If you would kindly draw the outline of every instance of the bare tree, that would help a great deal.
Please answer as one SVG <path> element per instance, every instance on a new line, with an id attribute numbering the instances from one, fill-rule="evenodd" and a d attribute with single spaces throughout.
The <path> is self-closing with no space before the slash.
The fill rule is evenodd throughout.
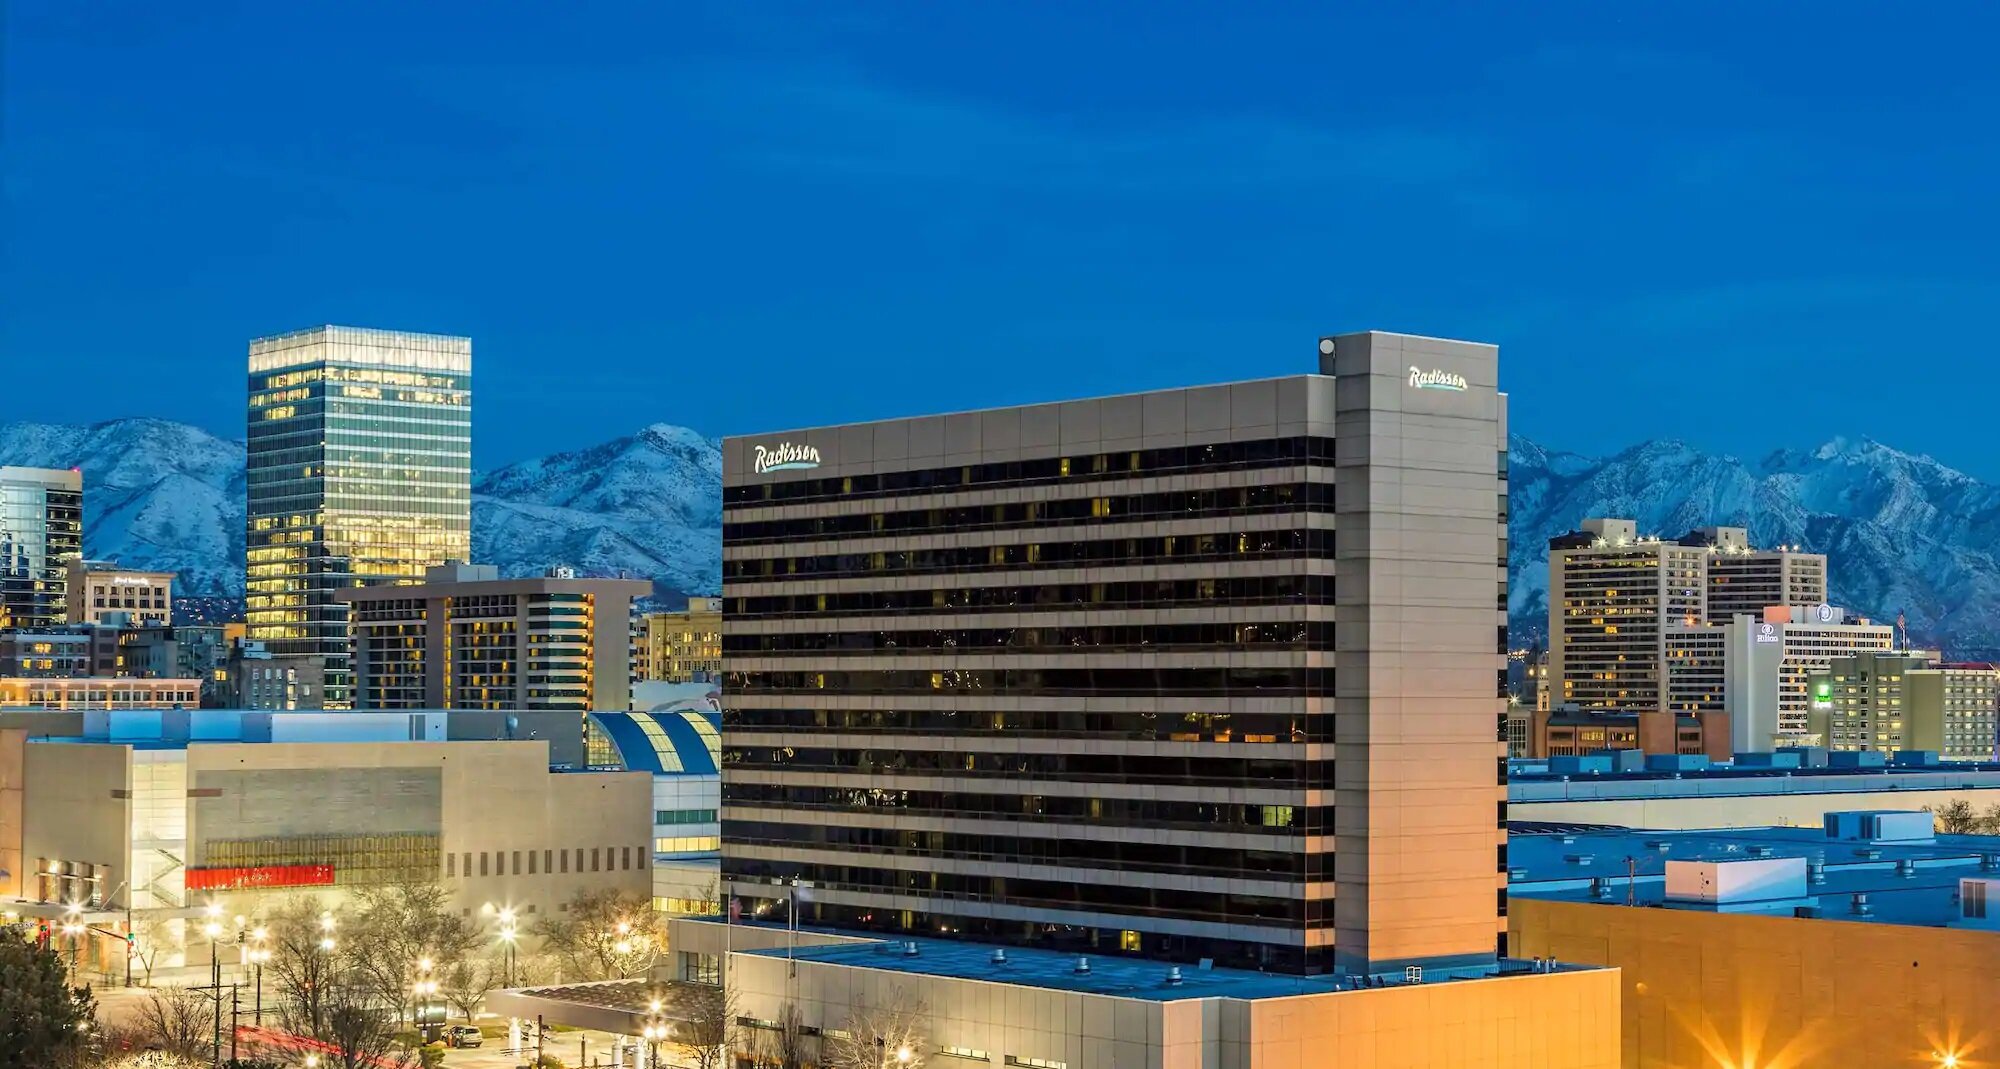
<path id="1" fill-rule="evenodd" d="M 354 897 L 348 928 L 349 962 L 376 1000 L 392 1008 L 396 1019 L 407 1018 L 414 983 L 419 977 L 420 963 L 429 962 L 432 977 L 442 976 L 463 961 L 481 941 L 480 933 L 459 912 L 447 909 L 447 894 L 436 880 L 408 880 L 359 890 Z"/>
<path id="2" fill-rule="evenodd" d="M 676 1036 L 694 1055 L 696 1069 L 721 1069 L 735 1034 L 736 1002 L 734 996 L 718 986 L 698 985 L 681 985 L 677 989 L 676 1008 L 684 1022 Z"/>
<path id="3" fill-rule="evenodd" d="M 1933 811 L 1937 831 L 1946 834 L 1971 834 L 1978 830 L 1980 821 L 1969 802 L 1963 799 L 1956 799 Z"/>
<path id="4" fill-rule="evenodd" d="M 170 918 L 157 910 L 135 913 L 131 955 L 141 974 L 140 986 L 150 987 L 154 967 L 162 948 L 175 941 Z"/>
<path id="5" fill-rule="evenodd" d="M 192 1063 L 212 1056 L 216 1033 L 216 1004 L 212 994 L 197 988 L 167 987 L 152 991 L 145 1000 L 139 1003 L 134 1018 L 133 1031 L 145 1047 L 157 1049 L 182 1062 Z"/>
<path id="6" fill-rule="evenodd" d="M 812 1041 L 812 1034 L 808 1033 L 801 1013 L 796 1004 L 788 1002 L 780 1010 L 777 1029 L 771 1032 L 773 1063 L 778 1069 L 804 1069 L 818 1061 L 807 1047 Z"/>
<path id="7" fill-rule="evenodd" d="M 842 1027 L 842 1034 L 827 1043 L 822 1065 L 829 1069 L 916 1069 L 923 1064 L 927 1050 L 927 1009 L 923 1002 L 904 988 L 893 989 L 880 1005 L 854 1007 Z"/>
<path id="8" fill-rule="evenodd" d="M 327 915 L 316 897 L 300 897 L 281 904 L 268 921 L 270 959 L 265 968 L 271 974 L 279 1020 L 289 1032 L 314 1037 L 320 1037 L 328 1027 L 329 997 L 348 966 L 338 931 L 324 926 Z"/>
<path id="9" fill-rule="evenodd" d="M 606 890 L 581 892 L 569 901 L 567 910 L 545 916 L 533 927 L 546 952 L 556 960 L 565 979 L 586 981 L 628 978 L 643 975 L 666 950 L 666 933 L 662 919 L 652 910 L 650 900 L 645 896 Z"/>
<path id="10" fill-rule="evenodd" d="M 488 994 L 500 986 L 502 977 L 500 968 L 489 959 L 462 959 L 443 972 L 440 989 L 446 1001 L 469 1021 Z"/>
<path id="11" fill-rule="evenodd" d="M 316 1037 L 327 1047 L 319 1063 L 329 1069 L 404 1069 L 420 1065 L 421 1056 L 400 1044 L 396 1037 L 400 1019 L 373 1002 L 368 981 L 353 969 L 342 982 L 336 983 L 326 998 L 326 1028 Z"/>

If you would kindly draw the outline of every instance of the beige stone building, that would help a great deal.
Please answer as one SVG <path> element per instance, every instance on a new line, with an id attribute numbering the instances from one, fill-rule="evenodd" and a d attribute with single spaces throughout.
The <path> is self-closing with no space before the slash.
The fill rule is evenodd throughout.
<path id="1" fill-rule="evenodd" d="M 640 675 L 643 680 L 676 683 L 718 679 L 722 666 L 721 656 L 722 599 L 717 597 L 690 597 L 684 611 L 647 614 L 644 618 Z"/>
<path id="2" fill-rule="evenodd" d="M 173 574 L 124 568 L 109 562 L 74 559 L 67 565 L 67 622 L 72 623 L 104 624 L 108 618 L 122 617 L 127 626 L 169 626 L 172 621 L 172 592 Z"/>
<path id="3" fill-rule="evenodd" d="M 227 915 L 257 916 L 273 896 L 315 893 L 333 909 L 356 888 L 412 877 L 439 879 L 455 907 L 477 918 L 488 904 L 513 910 L 524 926 L 584 890 L 609 889 L 651 896 L 652 777 L 644 772 L 550 770 L 550 741 L 446 740 L 445 714 L 194 712 L 181 715 L 133 712 L 87 720 L 83 736 L 30 738 L 32 727 L 0 729 L 0 859 L 21 858 L 0 880 L 0 909 L 41 917 L 59 916 L 70 902 L 107 930 L 123 931 L 131 916 L 184 920 L 214 902 Z M 117 971 L 123 955 L 106 952 L 95 967 Z M 234 945 L 221 948 L 225 961 L 234 961 Z M 206 946 L 187 948 L 205 961 Z"/>

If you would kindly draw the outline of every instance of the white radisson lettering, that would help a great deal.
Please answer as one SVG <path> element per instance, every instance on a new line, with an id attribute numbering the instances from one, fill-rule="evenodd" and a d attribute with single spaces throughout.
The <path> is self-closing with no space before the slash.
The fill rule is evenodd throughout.
<path id="1" fill-rule="evenodd" d="M 809 445 L 801 446 L 787 442 L 770 449 L 761 445 L 755 446 L 754 472 L 758 474 L 781 470 L 817 468 L 822 460 L 816 448 Z"/>
<path id="2" fill-rule="evenodd" d="M 1461 375 L 1441 370 L 1424 370 L 1412 365 L 1409 370 L 1409 386 L 1413 388 L 1464 391 L 1468 389 L 1468 382 Z"/>

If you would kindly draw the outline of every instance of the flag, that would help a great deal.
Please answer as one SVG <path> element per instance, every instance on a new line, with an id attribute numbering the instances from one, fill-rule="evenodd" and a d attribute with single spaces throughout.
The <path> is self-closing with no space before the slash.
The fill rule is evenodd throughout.
<path id="1" fill-rule="evenodd" d="M 728 923 L 734 924 L 740 922 L 741 914 L 741 902 L 736 896 L 732 895 L 728 899 Z"/>

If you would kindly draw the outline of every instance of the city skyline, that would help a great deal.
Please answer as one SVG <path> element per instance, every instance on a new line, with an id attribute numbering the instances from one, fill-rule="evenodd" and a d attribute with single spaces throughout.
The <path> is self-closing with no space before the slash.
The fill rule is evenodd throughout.
<path id="1" fill-rule="evenodd" d="M 1039 401 L 1019 367 L 1061 376 L 1080 395 L 1283 372 L 1298 337 L 1365 326 L 1493 339 L 1509 348 L 1519 428 L 1552 446 L 1588 453 L 1665 435 L 1745 456 L 1838 433 L 1873 436 L 1989 478 L 1975 392 L 1935 389 L 1981 368 L 1979 317 L 1995 290 L 1992 214 L 1966 208 L 1994 166 L 1992 146 L 1959 133 L 2000 94 L 1968 49 L 1988 11 L 1955 12 L 1951 25 L 1735 14 L 1730 34 L 1586 8 L 1533 25 L 1460 12 L 1444 33 L 1424 15 L 1316 15 L 1300 26 L 1051 12 L 998 26 L 977 15 L 937 12 L 904 25 L 817 12 L 607 9 L 591 24 L 545 25 L 533 14 L 480 26 L 436 12 L 274 10 L 168 19 L 139 8 L 10 12 L 10 306 L 0 344 L 57 366 L 96 361 L 134 388 L 104 408 L 58 393 L 28 411 L 0 401 L 0 419 L 162 415 L 235 437 L 230 367 L 246 339 L 323 321 L 474 337 L 486 368 L 480 470 L 665 419 L 722 435 L 815 420 L 821 405 L 858 419 L 931 411 L 911 384 L 929 382 L 975 406 Z M 1588 387 L 1654 398 L 1608 427 L 1572 418 Z M 326 68 L 359 51 L 379 74 L 330 94 L 286 72 Z M 1848 387 L 1887 351 L 1918 355 L 1923 374 L 1877 377 L 1866 394 Z M 1819 55 L 1876 54 L 1895 76 L 1855 80 Z M 1739 388 L 1660 371 L 1690 357 Z M 757 367 L 756 390 L 723 390 L 731 369 Z M 1789 415 L 1777 419 L 1762 399 L 1782 388 Z"/>

